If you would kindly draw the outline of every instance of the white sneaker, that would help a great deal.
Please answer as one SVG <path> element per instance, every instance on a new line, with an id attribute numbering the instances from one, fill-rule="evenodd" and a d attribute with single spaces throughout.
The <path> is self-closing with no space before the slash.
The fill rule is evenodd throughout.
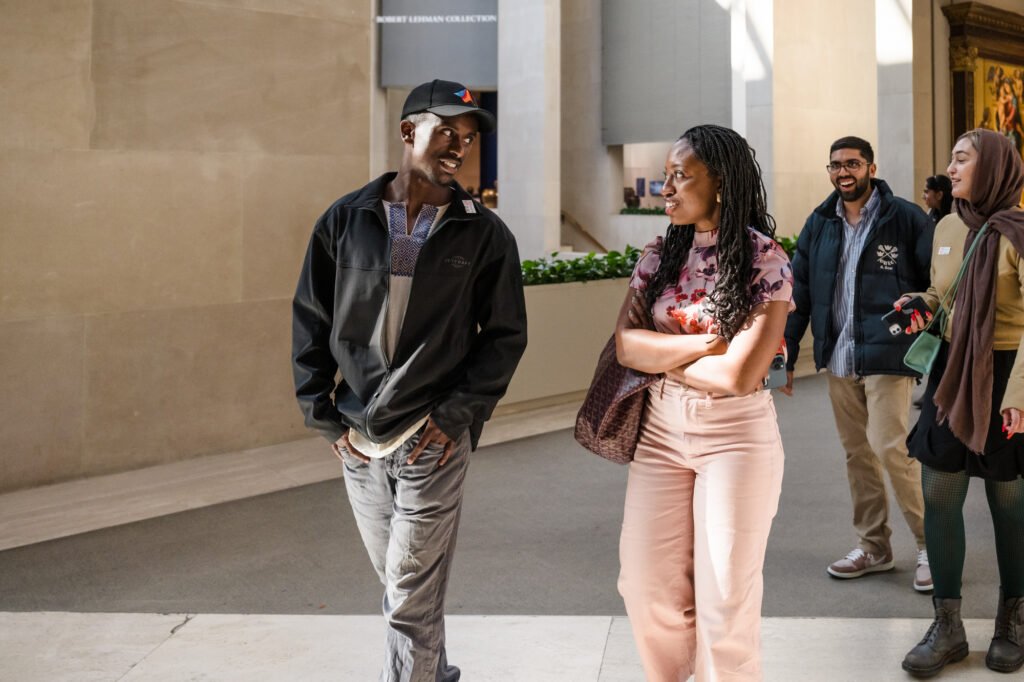
<path id="1" fill-rule="evenodd" d="M 868 573 L 886 571 L 895 567 L 891 551 L 881 557 L 865 552 L 859 547 L 851 551 L 843 558 L 831 564 L 827 569 L 828 573 L 837 578 L 845 579 L 856 578 Z"/>
<path id="2" fill-rule="evenodd" d="M 915 590 L 922 592 L 930 592 L 934 589 L 930 569 L 928 556 L 926 550 L 923 549 L 918 552 L 917 564 L 915 572 L 913 585 Z"/>

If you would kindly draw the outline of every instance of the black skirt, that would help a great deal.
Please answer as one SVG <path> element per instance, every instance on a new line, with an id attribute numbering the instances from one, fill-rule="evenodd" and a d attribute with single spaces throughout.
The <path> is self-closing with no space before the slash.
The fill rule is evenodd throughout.
<path id="1" fill-rule="evenodd" d="M 945 370 L 948 358 L 949 343 L 943 342 L 928 380 L 919 419 L 907 438 L 909 456 L 936 470 L 952 473 L 966 471 L 970 476 L 999 481 L 1011 481 L 1024 474 L 1024 434 L 1017 434 L 1008 440 L 1002 430 L 1002 417 L 999 410 L 1017 352 L 1013 350 L 993 352 L 993 380 L 992 411 L 984 454 L 972 453 L 969 448 L 954 436 L 946 423 L 940 425 L 936 421 L 937 408 L 932 399 Z"/>

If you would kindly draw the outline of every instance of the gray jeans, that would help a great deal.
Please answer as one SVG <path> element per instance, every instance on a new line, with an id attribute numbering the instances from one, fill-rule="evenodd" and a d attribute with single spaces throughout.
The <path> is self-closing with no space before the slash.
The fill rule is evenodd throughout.
<path id="1" fill-rule="evenodd" d="M 379 682 L 455 682 L 460 676 L 459 669 L 447 663 L 445 648 L 444 603 L 463 499 L 463 485 L 471 451 L 468 431 L 456 438 L 452 455 L 443 467 L 438 466 L 444 447 L 431 443 L 411 466 L 406 461 L 422 430 L 388 456 L 365 463 L 344 452 L 344 477 L 349 500 L 361 535 L 373 565 L 384 586 L 383 613 L 387 622 L 386 658 Z"/>

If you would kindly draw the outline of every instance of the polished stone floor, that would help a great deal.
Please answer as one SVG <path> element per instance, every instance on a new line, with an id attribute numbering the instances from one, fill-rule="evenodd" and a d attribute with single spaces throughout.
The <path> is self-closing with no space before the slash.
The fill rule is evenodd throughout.
<path id="1" fill-rule="evenodd" d="M 0 673 L 2 679 L 23 682 L 73 682 L 100 681 L 179 682 L 185 680 L 238 680 L 373 682 L 379 669 L 383 622 L 376 616 L 301 616 L 246 614 L 142 614 L 0 613 Z M 447 618 L 448 649 L 467 682 L 643 682 L 643 676 L 626 617 L 570 616 L 455 616 Z M 892 664 L 905 654 L 905 643 L 922 634 L 929 621 L 916 619 L 765 618 L 763 623 L 764 679 L 781 682 L 873 682 L 910 679 Z M 990 632 L 990 621 L 968 620 L 966 624 L 973 651 L 966 660 L 948 667 L 939 679 L 970 681 L 1009 679 L 985 669 L 984 656 Z"/>
<path id="2" fill-rule="evenodd" d="M 62 611 L 0 612 L 0 680 L 51 682 L 97 680 L 337 680 L 359 682 L 375 680 L 381 662 L 382 618 L 364 614 L 158 613 L 87 613 Z M 340 471 L 318 438 L 299 442 L 171 464 L 148 469 L 0 495 L 0 551 L 335 478 Z M 467 682 L 639 682 L 644 679 L 626 617 L 613 613 L 606 615 L 449 615 L 448 646 L 451 660 L 461 667 Z M 771 616 L 763 619 L 764 679 L 771 681 L 864 681 L 909 679 L 898 667 L 904 652 L 927 628 L 926 608 L 914 608 L 911 617 L 857 618 Z M 576 406 L 565 405 L 496 419 L 485 431 L 486 445 L 567 428 L 572 422 Z M 939 679 L 968 680 L 1008 679 L 985 669 L 983 658 L 991 633 L 990 619 L 966 620 L 972 651 L 967 660 L 949 667 Z M 800 385 L 810 403 L 821 390 L 813 378 Z M 821 447 L 815 434 L 801 432 L 800 438 Z M 790 410 L 805 408 L 789 405 L 780 410 L 780 422 Z M 0 593 L 3 585 L 3 556 L 0 552 Z M 786 435 L 787 451 L 797 435 Z M 835 432 L 824 422 L 821 433 Z"/>

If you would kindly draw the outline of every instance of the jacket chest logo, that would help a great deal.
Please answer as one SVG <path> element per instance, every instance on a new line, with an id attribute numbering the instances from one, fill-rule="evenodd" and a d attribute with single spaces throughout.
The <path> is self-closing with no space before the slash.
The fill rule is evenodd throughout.
<path id="1" fill-rule="evenodd" d="M 877 257 L 877 261 L 881 269 L 886 271 L 890 271 L 894 270 L 898 256 L 898 247 L 894 245 L 887 245 L 883 244 L 878 246 L 876 253 Z"/>
<path id="2" fill-rule="evenodd" d="M 456 255 L 454 256 L 450 256 L 444 259 L 444 262 L 450 266 L 455 269 L 461 269 L 469 265 L 470 265 L 470 261 L 461 256 Z"/>

